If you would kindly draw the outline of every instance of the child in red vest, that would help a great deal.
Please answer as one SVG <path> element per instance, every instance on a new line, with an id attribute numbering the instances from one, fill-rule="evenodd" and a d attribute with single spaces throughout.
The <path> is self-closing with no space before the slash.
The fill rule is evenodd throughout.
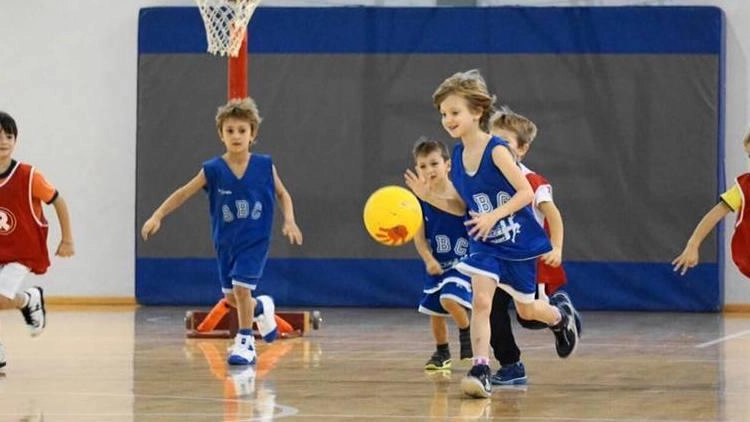
<path id="1" fill-rule="evenodd" d="M 32 336 L 40 335 L 46 324 L 43 291 L 41 287 L 33 287 L 21 292 L 22 282 L 29 273 L 44 274 L 50 264 L 47 243 L 48 225 L 42 210 L 42 202 L 53 205 L 58 216 L 62 237 L 56 251 L 56 256 L 69 257 L 74 254 L 73 242 L 67 205 L 54 187 L 33 166 L 11 159 L 17 143 L 18 130 L 14 120 L 8 113 L 0 112 L 0 309 L 20 309 Z M 0 342 L 0 368 L 5 366 L 5 352 Z"/>
<path id="2" fill-rule="evenodd" d="M 737 213 L 737 218 L 731 244 L 732 257 L 739 270 L 746 276 L 750 278 L 750 215 L 750 211 L 746 205 L 746 199 L 750 193 L 750 173 L 745 173 L 738 177 L 734 186 L 721 195 L 721 199 L 711 210 L 707 212 L 695 228 L 682 253 L 672 261 L 675 271 L 679 271 L 683 276 L 687 270 L 696 266 L 699 260 L 699 248 L 704 239 L 723 218 L 731 211 Z M 750 133 L 748 133 L 743 142 L 746 153 L 750 156 Z"/>

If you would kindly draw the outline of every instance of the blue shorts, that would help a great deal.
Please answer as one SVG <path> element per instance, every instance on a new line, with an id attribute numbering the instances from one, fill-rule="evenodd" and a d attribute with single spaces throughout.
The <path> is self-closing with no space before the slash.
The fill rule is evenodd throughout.
<path id="1" fill-rule="evenodd" d="M 536 257 L 525 260 L 508 260 L 482 253 L 475 253 L 467 256 L 454 267 L 462 273 L 470 276 L 475 275 L 485 276 L 496 281 L 498 287 L 503 289 L 517 301 L 523 303 L 534 302 L 537 289 L 536 276 Z"/>
<path id="2" fill-rule="evenodd" d="M 236 249 L 226 248 L 217 249 L 217 257 L 219 276 L 222 292 L 229 293 L 233 291 L 233 286 L 237 285 L 249 288 L 251 290 L 255 290 L 259 279 L 262 275 L 266 262 L 268 254 L 268 248 L 251 248 Z"/>
<path id="3" fill-rule="evenodd" d="M 440 302 L 441 299 L 453 300 L 468 309 L 472 309 L 472 296 L 470 280 L 466 276 L 456 273 L 450 274 L 450 271 L 448 274 L 437 287 L 428 291 L 424 292 L 418 310 L 422 313 L 429 315 L 449 317 L 449 312 L 445 310 Z"/>

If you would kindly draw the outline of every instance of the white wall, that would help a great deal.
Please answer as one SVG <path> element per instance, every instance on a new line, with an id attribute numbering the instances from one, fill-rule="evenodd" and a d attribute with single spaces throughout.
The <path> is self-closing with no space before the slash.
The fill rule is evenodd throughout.
<path id="1" fill-rule="evenodd" d="M 134 219 L 137 44 L 138 10 L 143 7 L 193 5 L 190 0 L 36 0 L 1 0 L 0 5 L 0 33 L 2 61 L 0 65 L 0 109 L 12 113 L 19 125 L 19 142 L 16 157 L 37 165 L 59 189 L 71 208 L 77 255 L 71 260 L 54 259 L 50 273 L 42 278 L 30 277 L 28 284 L 42 282 L 51 296 L 103 296 L 134 297 Z M 630 5 L 717 5 L 725 11 L 727 18 L 727 105 L 726 120 L 728 184 L 748 167 L 740 141 L 748 128 L 747 114 L 749 90 L 746 53 L 750 47 L 750 3 L 733 0 L 698 1 L 547 1 L 541 0 L 509 1 L 477 0 L 480 5 L 573 6 Z M 436 0 L 265 0 L 263 4 L 276 6 L 359 5 L 394 6 L 433 6 Z M 730 260 L 726 264 L 726 303 L 750 303 L 750 283 L 735 269 Z M 60 236 L 53 210 L 49 210 L 52 219 L 50 241 L 53 248 Z M 681 245 L 675 245 L 675 254 L 680 252 Z M 686 239 L 692 228 L 685 227 Z"/>

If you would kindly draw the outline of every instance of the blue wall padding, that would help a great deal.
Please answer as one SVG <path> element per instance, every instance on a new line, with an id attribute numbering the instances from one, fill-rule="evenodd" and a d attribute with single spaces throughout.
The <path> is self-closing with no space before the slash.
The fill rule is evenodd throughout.
<path id="1" fill-rule="evenodd" d="M 721 9 L 714 7 L 562 7 L 443 8 L 281 8 L 259 7 L 249 25 L 249 50 L 255 53 L 459 53 L 463 54 L 486 53 L 576 54 L 582 53 L 627 54 L 643 53 L 658 54 L 719 54 L 723 22 Z M 138 46 L 140 54 L 179 53 L 202 53 L 206 51 L 206 41 L 201 18 L 196 7 L 159 7 L 141 9 Z"/>
<path id="2" fill-rule="evenodd" d="M 280 306 L 416 307 L 421 294 L 423 266 L 420 260 L 312 259 L 270 259 L 257 292 L 272 295 Z M 669 264 L 605 263 L 588 263 L 575 262 L 564 265 L 571 283 L 566 288 L 581 309 L 596 310 L 661 310 L 718 311 L 719 296 L 715 286 L 717 264 L 701 264 L 682 277 L 676 275 Z M 159 258 L 138 258 L 137 263 L 137 295 L 139 303 L 147 305 L 213 305 L 221 296 L 215 260 L 208 258 L 165 259 Z"/>

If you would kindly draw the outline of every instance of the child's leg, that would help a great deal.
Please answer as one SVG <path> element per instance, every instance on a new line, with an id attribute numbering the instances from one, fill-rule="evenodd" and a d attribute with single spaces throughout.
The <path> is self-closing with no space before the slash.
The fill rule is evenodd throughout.
<path id="1" fill-rule="evenodd" d="M 491 315 L 490 319 L 491 331 L 491 345 L 495 358 L 500 362 L 501 366 L 498 370 L 491 378 L 492 385 L 517 385 L 526 384 L 527 380 L 523 364 L 520 360 L 520 350 L 513 335 L 511 319 L 509 312 L 509 307 L 512 297 L 502 289 L 497 288 L 494 295 Z"/>
<path id="2" fill-rule="evenodd" d="M 451 357 L 449 349 L 448 334 L 448 328 L 446 318 L 447 317 L 435 315 L 430 315 L 430 321 L 432 333 L 436 344 L 436 350 L 425 364 L 424 370 L 443 370 L 451 368 Z"/>
<path id="3" fill-rule="evenodd" d="M 577 345 L 578 337 L 574 316 L 575 310 L 571 304 L 566 302 L 561 303 L 556 306 L 551 305 L 545 301 L 537 300 L 532 301 L 534 302 L 524 303 L 517 301 L 515 303 L 520 316 L 525 319 L 541 321 L 546 323 L 555 335 L 556 341 L 556 350 L 559 357 L 564 358 L 569 356 L 574 352 Z"/>
<path id="4" fill-rule="evenodd" d="M 473 295 L 471 320 L 471 333 L 472 345 L 474 353 L 474 365 L 488 365 L 489 361 L 490 323 L 489 321 L 492 305 L 493 296 L 497 285 L 496 281 L 484 275 L 472 275 L 472 289 Z"/>
<path id="5" fill-rule="evenodd" d="M 21 290 L 22 283 L 25 278 L 30 272 L 28 268 L 19 264 L 12 263 L 0 266 L 0 309 L 21 309 L 28 303 L 29 295 L 25 293 L 17 293 Z"/>
<path id="6" fill-rule="evenodd" d="M 447 296 L 441 296 L 440 302 L 443 308 L 446 309 L 451 316 L 459 330 L 460 359 L 465 360 L 471 359 L 473 356 L 473 349 L 471 344 L 470 329 L 470 317 L 466 307 L 464 304 L 460 303 L 446 295 Z M 450 289 L 444 289 L 444 291 L 454 289 L 454 291 L 461 288 L 454 285 L 449 285 Z M 447 341 L 447 331 L 446 333 L 446 343 Z"/>
<path id="7" fill-rule="evenodd" d="M 433 337 L 437 345 L 448 344 L 448 328 L 446 318 L 440 316 L 430 315 L 430 321 Z"/>
<path id="8" fill-rule="evenodd" d="M 24 278 L 30 273 L 30 269 L 21 264 L 15 263 L 11 263 L 0 266 L 0 309 L 19 309 L 23 316 L 32 336 L 37 336 L 42 333 L 46 325 L 46 311 L 44 301 L 44 297 L 42 288 L 34 286 L 20 293 L 16 293 L 20 290 Z"/>
<path id="9" fill-rule="evenodd" d="M 250 334 L 252 334 L 252 317 L 254 313 L 255 305 L 255 301 L 252 297 L 252 294 L 250 288 L 236 284 L 233 287 L 233 293 L 235 301 L 234 305 L 235 305 L 237 309 L 239 330 L 249 330 Z"/>
<path id="10" fill-rule="evenodd" d="M 510 295 L 500 288 L 496 288 L 494 294 L 490 320 L 491 331 L 490 342 L 495 357 L 501 365 L 506 365 L 513 364 L 520 361 L 520 351 L 517 345 L 512 331 L 511 320 L 509 314 L 509 305 L 512 299 Z"/>
<path id="11" fill-rule="evenodd" d="M 252 332 L 252 316 L 255 304 L 251 296 L 251 290 L 249 286 L 233 280 L 232 294 L 234 304 L 237 310 L 239 330 L 235 338 L 235 342 L 230 351 L 227 362 L 231 365 L 253 365 L 256 361 L 256 357 L 253 333 Z M 232 303 L 232 300 L 228 298 L 228 302 Z M 227 297 L 231 296 L 227 293 Z"/>
<path id="12" fill-rule="evenodd" d="M 428 293 L 424 293 L 419 305 L 419 312 L 428 315 L 430 318 L 431 331 L 436 344 L 436 349 L 424 366 L 424 370 L 443 370 L 451 368 L 451 357 L 449 349 L 448 332 L 447 322 L 448 312 L 442 307 L 440 299 L 440 290 Z"/>
<path id="13" fill-rule="evenodd" d="M 545 323 L 549 326 L 552 326 L 560 322 L 562 315 L 559 309 L 551 305 L 546 301 L 536 299 L 528 303 L 522 303 L 518 301 L 515 301 L 515 305 L 519 316 L 523 319 L 540 321 Z"/>

